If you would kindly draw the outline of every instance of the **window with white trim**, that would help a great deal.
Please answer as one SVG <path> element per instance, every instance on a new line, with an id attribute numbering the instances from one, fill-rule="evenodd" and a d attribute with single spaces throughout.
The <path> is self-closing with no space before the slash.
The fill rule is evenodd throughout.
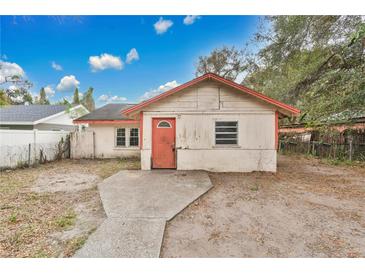
<path id="1" fill-rule="evenodd" d="M 131 128 L 130 131 L 130 136 L 129 140 L 130 146 L 138 146 L 139 144 L 139 132 L 138 128 Z"/>
<path id="2" fill-rule="evenodd" d="M 236 121 L 216 121 L 215 124 L 215 144 L 218 145 L 238 145 L 238 122 Z"/>
<path id="3" fill-rule="evenodd" d="M 124 128 L 117 128 L 116 131 L 116 146 L 126 146 L 126 129 Z"/>

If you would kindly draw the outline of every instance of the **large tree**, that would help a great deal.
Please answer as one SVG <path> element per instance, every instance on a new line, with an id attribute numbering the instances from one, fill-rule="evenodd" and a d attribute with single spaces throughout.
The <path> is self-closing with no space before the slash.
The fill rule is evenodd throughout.
<path id="1" fill-rule="evenodd" d="M 246 67 L 245 61 L 243 57 L 243 52 L 239 50 L 234 47 L 229 48 L 229 47 L 224 46 L 221 48 L 215 49 L 211 52 L 209 56 L 200 56 L 198 60 L 196 71 L 196 76 L 198 76 L 207 73 L 214 73 L 219 75 L 227 79 L 231 80 L 235 80 L 241 73 L 245 71 Z"/>
<path id="2" fill-rule="evenodd" d="M 10 105 L 11 103 L 11 102 L 5 91 L 6 90 L 0 89 L 0 108 L 1 106 Z"/>
<path id="3" fill-rule="evenodd" d="M 42 87 L 40 91 L 39 97 L 38 98 L 36 102 L 37 104 L 44 105 L 49 105 L 50 103 L 48 99 L 44 88 Z"/>
<path id="4" fill-rule="evenodd" d="M 1 88 L 2 92 L 1 97 L 2 97 L 1 102 L 2 105 L 9 103 L 14 105 L 25 104 L 33 104 L 33 98 L 29 90 L 32 86 L 32 83 L 30 81 L 26 80 L 21 76 L 17 75 L 11 75 L 6 77 L 5 77 L 4 81 L 1 82 L 0 85 L 4 87 Z M 0 68 L 1 70 L 1 63 Z"/>
<path id="5" fill-rule="evenodd" d="M 308 121 L 319 121 L 331 115 L 349 110 L 365 110 L 365 65 L 364 61 L 365 33 L 365 24 L 361 16 L 272 16 L 265 17 L 262 24 L 247 47 L 241 52 L 242 63 L 233 69 L 232 76 L 241 73 L 245 76 L 242 83 L 275 98 L 299 107 Z M 206 65 L 202 60 L 207 60 L 207 57 L 201 57 L 196 70 L 198 74 L 203 72 Z M 213 51 L 208 58 L 217 55 L 217 51 Z M 217 50 L 222 53 L 226 50 Z"/>
<path id="6" fill-rule="evenodd" d="M 73 104 L 77 105 L 80 104 L 79 93 L 78 87 L 77 89 L 76 87 L 74 92 L 73 99 Z"/>
<path id="7" fill-rule="evenodd" d="M 94 88 L 90 87 L 83 98 L 81 103 L 90 111 L 93 111 L 95 108 L 95 103 L 93 97 L 93 89 Z"/>

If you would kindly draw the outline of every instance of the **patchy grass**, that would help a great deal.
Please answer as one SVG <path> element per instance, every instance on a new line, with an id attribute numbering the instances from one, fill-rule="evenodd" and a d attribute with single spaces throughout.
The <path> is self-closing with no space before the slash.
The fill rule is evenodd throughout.
<path id="1" fill-rule="evenodd" d="M 65 257 L 69 257 L 71 256 L 79 249 L 84 245 L 88 237 L 88 235 L 84 235 L 84 236 L 77 237 L 67 241 L 64 252 Z"/>
<path id="2" fill-rule="evenodd" d="M 313 161 L 321 164 L 337 166 L 352 167 L 354 167 L 365 168 L 365 161 L 361 161 L 355 160 L 351 161 L 347 159 L 338 159 L 324 158 L 320 158 L 311 154 L 300 154 L 292 152 L 286 152 L 285 154 L 281 154 L 281 155 L 291 157 L 297 159 L 304 159 Z"/>
<path id="3" fill-rule="evenodd" d="M 94 230 L 100 217 L 104 214 L 96 187 L 81 191 L 49 193 L 34 193 L 32 188 L 39 177 L 46 178 L 56 173 L 67 174 L 71 173 L 92 174 L 99 176 L 101 180 L 123 169 L 139 169 L 139 163 L 137 159 L 112 159 L 108 160 L 65 160 L 49 163 L 32 168 L 24 168 L 13 170 L 1 171 L 0 182 L 0 257 L 49 257 L 72 256 L 74 251 L 82 245 L 90 232 Z M 73 231 L 75 227 L 85 223 L 85 217 L 90 219 L 87 226 Z M 70 232 L 67 237 L 63 236 L 65 232 Z"/>
<path id="4" fill-rule="evenodd" d="M 258 191 L 259 189 L 258 185 L 254 184 L 256 185 L 251 186 L 250 189 L 252 191 Z"/>
<path id="5" fill-rule="evenodd" d="M 54 224 L 59 228 L 62 229 L 66 229 L 74 225 L 76 221 L 76 215 L 74 211 L 72 209 L 70 212 L 68 212 L 64 215 L 56 218 L 55 222 L 54 220 Z"/>
<path id="6" fill-rule="evenodd" d="M 365 168 L 342 165 L 331 165 L 318 159 L 292 155 L 279 155 L 277 173 L 262 172 L 242 173 L 208 173 L 214 186 L 211 190 L 185 209 L 167 224 L 160 257 L 365 257 L 365 240 L 364 236 L 365 220 Z"/>

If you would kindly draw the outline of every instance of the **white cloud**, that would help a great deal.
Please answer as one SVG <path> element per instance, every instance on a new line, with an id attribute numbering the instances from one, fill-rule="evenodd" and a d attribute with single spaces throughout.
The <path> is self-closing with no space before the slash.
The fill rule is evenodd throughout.
<path id="1" fill-rule="evenodd" d="M 83 94 L 82 92 L 79 92 L 79 99 L 82 99 L 84 95 Z"/>
<path id="2" fill-rule="evenodd" d="M 51 97 L 55 95 L 55 90 L 49 85 L 47 85 L 44 89 L 47 96 Z"/>
<path id="3" fill-rule="evenodd" d="M 139 55 L 136 49 L 134 48 L 132 48 L 129 52 L 126 57 L 126 63 L 129 64 L 133 62 L 135 59 L 136 61 L 139 60 Z"/>
<path id="4" fill-rule="evenodd" d="M 127 98 L 126 97 L 116 96 L 112 96 L 110 99 L 110 101 L 114 102 L 118 102 L 127 101 Z"/>
<path id="5" fill-rule="evenodd" d="M 123 102 L 127 101 L 127 99 L 126 97 L 118 96 L 114 95 L 116 96 L 106 95 L 108 94 L 104 94 L 100 96 L 99 95 L 98 101 L 106 103 L 116 103 Z"/>
<path id="6" fill-rule="evenodd" d="M 58 71 L 62 71 L 63 70 L 62 66 L 58 64 L 54 61 L 52 61 L 51 65 L 53 69 L 57 70 Z"/>
<path id="7" fill-rule="evenodd" d="M 166 32 L 173 24 L 174 23 L 170 20 L 164 20 L 161 16 L 159 19 L 154 25 L 155 30 L 157 34 L 162 34 Z"/>
<path id="8" fill-rule="evenodd" d="M 68 75 L 70 76 L 65 76 L 61 79 L 59 84 L 57 85 L 56 89 L 60 91 L 69 91 L 79 86 L 80 82 L 78 81 L 74 75 Z"/>
<path id="9" fill-rule="evenodd" d="M 25 72 L 24 71 L 18 64 L 14 63 L 0 61 L 0 83 L 4 83 L 7 77 L 16 76 L 23 77 L 25 76 Z"/>
<path id="10" fill-rule="evenodd" d="M 181 84 L 178 84 L 176 80 L 174 80 L 169 82 L 168 82 L 163 85 L 159 86 L 158 88 L 144 93 L 140 98 L 139 97 L 140 101 L 143 101 L 149 99 L 162 93 L 176 87 L 180 85 Z"/>
<path id="11" fill-rule="evenodd" d="M 195 21 L 201 18 L 201 16 L 193 15 L 188 15 L 184 18 L 183 23 L 186 25 L 191 25 L 191 24 L 195 23 Z"/>
<path id="12" fill-rule="evenodd" d="M 119 56 L 114 56 L 110 54 L 105 53 L 98 56 L 90 56 L 89 59 L 89 63 L 93 72 L 95 72 L 100 70 L 111 69 L 115 69 L 119 70 L 123 69 L 123 65 L 124 66 L 123 62 Z"/>
<path id="13" fill-rule="evenodd" d="M 105 94 L 101 95 L 98 99 L 99 101 L 106 102 L 108 100 L 109 96 Z"/>

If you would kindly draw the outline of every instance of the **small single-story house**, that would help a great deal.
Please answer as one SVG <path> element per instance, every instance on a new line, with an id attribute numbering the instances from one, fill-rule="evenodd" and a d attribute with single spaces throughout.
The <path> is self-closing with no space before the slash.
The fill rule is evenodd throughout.
<path id="1" fill-rule="evenodd" d="M 65 105 L 12 105 L 8 106 L 0 107 L 0 129 L 34 130 L 32 129 L 45 130 L 60 130 L 71 131 L 77 128 L 74 124 L 73 120 L 89 112 L 84 106 L 80 105 L 69 107 Z"/>
<path id="2" fill-rule="evenodd" d="M 75 123 L 89 123 L 89 129 L 95 132 L 95 157 L 111 157 L 133 155 L 140 155 L 142 170 L 165 168 L 184 170 L 207 170 L 225 172 L 276 171 L 276 164 L 278 137 L 278 119 L 287 116 L 298 115 L 300 110 L 268 97 L 260 93 L 211 73 L 208 73 L 150 99 L 134 105 L 108 105 L 85 116 L 75 119 Z"/>

